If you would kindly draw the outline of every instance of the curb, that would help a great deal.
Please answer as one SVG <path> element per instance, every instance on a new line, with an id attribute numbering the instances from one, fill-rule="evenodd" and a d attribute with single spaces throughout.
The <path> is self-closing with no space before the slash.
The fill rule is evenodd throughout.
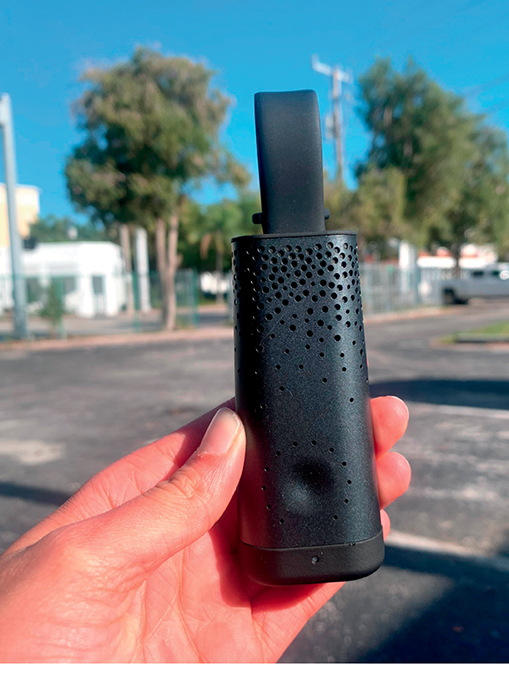
<path id="1" fill-rule="evenodd" d="M 173 331 L 136 332 L 95 336 L 77 336 L 65 339 L 53 339 L 33 341 L 8 341 L 0 344 L 0 352 L 25 351 L 65 350 L 77 348 L 85 348 L 104 347 L 120 345 L 137 345 L 154 344 L 186 340 L 187 341 L 195 341 L 233 338 L 233 326 L 209 327 L 199 329 L 181 330 Z M 364 322 L 366 326 L 373 324 L 425 317 L 438 316 L 449 313 L 449 309 L 435 307 L 383 314 L 370 315 L 365 317 Z"/>
<path id="2" fill-rule="evenodd" d="M 367 325 L 393 321 L 408 320 L 444 315 L 453 313 L 452 308 L 434 307 L 423 308 L 398 312 L 376 314 L 372 315 L 368 315 L 364 317 L 364 324 Z"/>
<path id="3" fill-rule="evenodd" d="M 233 338 L 233 328 L 227 327 L 211 327 L 203 330 L 185 330 L 169 332 L 136 333 L 124 334 L 113 334 L 101 336 L 84 336 L 65 339 L 57 339 L 34 341 L 14 341 L 0 344 L 0 352 L 22 351 L 68 350 L 78 348 L 89 348 L 125 345 L 141 345 L 158 344 L 185 340 L 190 341 L 225 339 Z"/>

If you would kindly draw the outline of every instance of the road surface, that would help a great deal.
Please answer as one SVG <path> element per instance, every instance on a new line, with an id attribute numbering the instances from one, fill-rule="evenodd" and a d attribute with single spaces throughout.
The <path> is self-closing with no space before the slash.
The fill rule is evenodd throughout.
<path id="1" fill-rule="evenodd" d="M 509 662 L 509 350 L 502 348 L 438 346 L 435 339 L 455 331 L 465 330 L 509 316 L 509 305 L 479 303 L 439 316 L 366 325 L 372 395 L 396 394 L 408 402 L 411 417 L 408 431 L 397 447 L 411 462 L 414 476 L 408 493 L 390 508 L 393 531 L 383 568 L 367 579 L 346 585 L 305 628 L 283 656 L 281 662 Z M 38 352 L 0 351 L 0 551 L 66 499 L 95 472 L 138 447 L 164 435 L 233 395 L 232 344 L 230 339 Z"/>

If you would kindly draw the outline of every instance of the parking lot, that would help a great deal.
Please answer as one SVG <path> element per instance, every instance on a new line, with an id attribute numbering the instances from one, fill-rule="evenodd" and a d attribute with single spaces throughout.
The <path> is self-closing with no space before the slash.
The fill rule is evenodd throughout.
<path id="1" fill-rule="evenodd" d="M 472 304 L 437 316 L 369 323 L 366 327 L 372 395 L 396 394 L 407 401 L 410 411 L 409 430 L 396 448 L 411 461 L 413 476 L 409 492 L 389 509 L 393 530 L 383 568 L 361 582 L 348 584 L 315 616 L 283 656 L 281 662 L 509 662 L 509 517 L 507 500 L 509 485 L 509 348 L 501 346 L 445 346 L 436 339 L 451 333 L 509 317 L 509 304 Z M 162 436 L 233 395 L 233 346 L 231 338 L 197 339 L 159 343 L 38 351 L 12 350 L 0 352 L 0 551 L 60 504 L 96 471 L 140 446 Z"/>

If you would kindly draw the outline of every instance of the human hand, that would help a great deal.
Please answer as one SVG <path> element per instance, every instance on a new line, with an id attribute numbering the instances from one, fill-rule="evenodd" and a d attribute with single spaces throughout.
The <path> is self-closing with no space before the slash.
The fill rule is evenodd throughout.
<path id="1" fill-rule="evenodd" d="M 215 410 L 166 437 L 123 458 L 94 476 L 64 505 L 22 537 L 0 557 L 0 662 L 275 662 L 314 613 L 343 585 L 335 583 L 287 587 L 263 587 L 245 578 L 237 564 L 236 489 L 244 465 L 245 435 L 239 417 L 228 409 L 222 409 L 210 423 Z M 380 504 L 383 509 L 407 489 L 411 470 L 403 456 L 389 450 L 405 431 L 409 412 L 398 398 L 382 397 L 372 400 L 372 406 Z M 389 532 L 389 516 L 382 510 L 384 537 Z M 233 400 L 224 406 L 233 408 Z"/>

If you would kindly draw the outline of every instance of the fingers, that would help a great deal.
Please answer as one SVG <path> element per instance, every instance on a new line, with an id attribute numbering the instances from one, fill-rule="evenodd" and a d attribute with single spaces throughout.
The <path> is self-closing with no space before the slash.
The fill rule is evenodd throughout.
<path id="1" fill-rule="evenodd" d="M 383 536 L 385 541 L 386 540 L 388 535 L 389 534 L 391 525 L 389 516 L 388 515 L 385 510 L 382 510 L 380 514 L 381 516 L 381 521 L 383 532 Z"/>
<path id="2" fill-rule="evenodd" d="M 376 455 L 379 455 L 390 450 L 397 441 L 401 438 L 405 431 L 408 423 L 408 410 L 404 402 L 398 398 L 393 396 L 375 398 L 371 400 L 371 406 Z"/>
<path id="3" fill-rule="evenodd" d="M 106 565 L 113 564 L 118 567 L 122 580 L 127 579 L 136 583 L 168 559 L 205 534 L 222 515 L 233 495 L 241 475 L 244 460 L 245 440 L 244 429 L 238 416 L 230 409 L 221 409 L 215 416 L 196 451 L 183 466 L 176 471 L 168 481 L 161 482 L 147 492 L 108 512 L 77 525 L 81 542 L 86 542 L 87 550 Z"/>
<path id="4" fill-rule="evenodd" d="M 376 462 L 378 482 L 378 487 L 380 506 L 382 509 L 388 506 L 407 490 L 411 479 L 411 469 L 407 460 L 401 455 L 395 452 L 391 451 L 380 455 Z"/>

